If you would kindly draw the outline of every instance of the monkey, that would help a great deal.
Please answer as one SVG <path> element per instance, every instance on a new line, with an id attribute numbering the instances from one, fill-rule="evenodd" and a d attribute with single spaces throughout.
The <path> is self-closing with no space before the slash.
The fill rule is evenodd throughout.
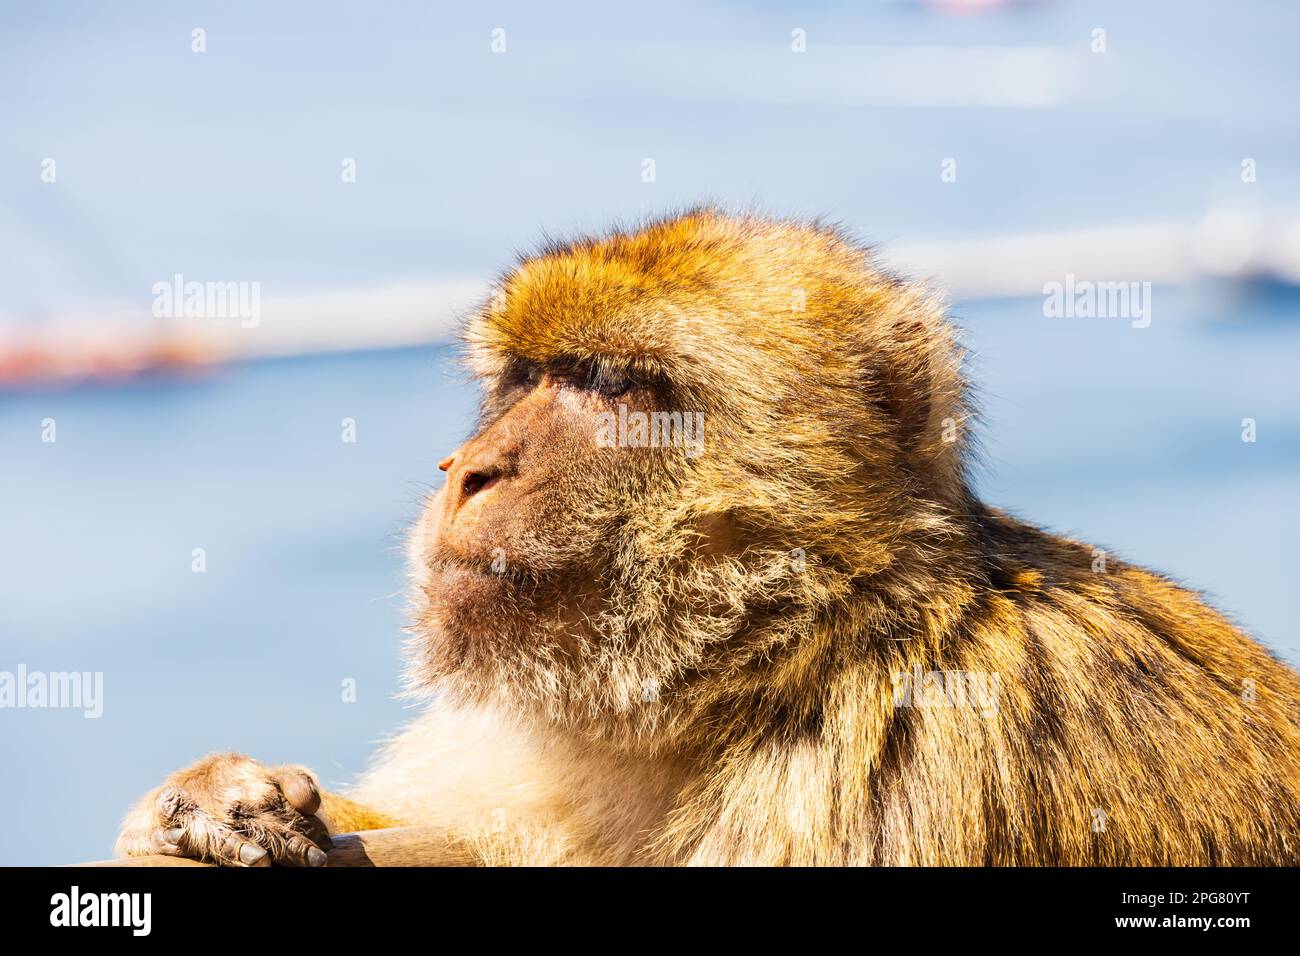
<path id="1" fill-rule="evenodd" d="M 268 767 L 242 754 L 215 754 L 169 777 L 127 815 L 115 849 L 121 855 L 164 854 L 235 866 L 323 865 L 332 835 L 412 824 L 436 834 L 429 862 L 453 865 L 1294 865 L 1300 861 L 1300 678 L 1199 596 L 1162 575 L 1045 531 L 981 502 L 972 490 L 976 414 L 958 333 L 933 290 L 883 269 L 875 253 L 836 225 L 701 207 L 571 240 L 552 240 L 520 258 L 463 326 L 464 362 L 484 395 L 475 433 L 440 464 L 447 480 L 427 501 L 408 538 L 412 586 L 406 688 L 424 707 L 344 795 L 325 790 L 306 767 Z M 630 424 L 658 413 L 700 416 L 695 444 Z"/>

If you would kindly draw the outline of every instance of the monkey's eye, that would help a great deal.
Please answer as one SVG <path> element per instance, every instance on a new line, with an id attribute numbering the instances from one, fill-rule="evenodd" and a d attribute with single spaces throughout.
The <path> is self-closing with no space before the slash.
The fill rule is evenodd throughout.
<path id="1" fill-rule="evenodd" d="M 526 388 L 530 389 L 538 384 L 542 376 L 542 370 L 540 366 L 534 363 L 523 360 L 516 360 L 510 364 L 502 378 L 502 383 L 507 389 Z"/>
<path id="2" fill-rule="evenodd" d="M 603 367 L 597 364 L 585 370 L 581 378 L 581 387 L 599 394 L 607 398 L 617 398 L 632 389 L 637 383 L 631 375 L 622 370 Z"/>

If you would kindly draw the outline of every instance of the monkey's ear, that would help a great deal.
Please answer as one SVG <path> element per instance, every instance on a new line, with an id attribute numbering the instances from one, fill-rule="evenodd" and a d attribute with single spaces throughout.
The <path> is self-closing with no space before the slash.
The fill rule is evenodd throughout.
<path id="1" fill-rule="evenodd" d="M 886 404 L 891 418 L 895 422 L 900 445 L 906 450 L 914 450 L 921 441 L 930 419 L 932 400 L 931 363 L 926 349 L 905 347 L 897 350 L 883 371 Z M 920 322 L 910 321 L 898 331 L 904 340 L 920 344 L 923 340 Z"/>
<path id="2" fill-rule="evenodd" d="M 938 490 L 959 491 L 963 481 L 963 431 L 968 417 L 965 402 L 965 384 L 961 369 L 962 354 L 947 323 L 938 318 L 909 316 L 896 321 L 890 329 L 882 374 L 885 400 L 900 447 L 921 473 L 932 479 Z"/>

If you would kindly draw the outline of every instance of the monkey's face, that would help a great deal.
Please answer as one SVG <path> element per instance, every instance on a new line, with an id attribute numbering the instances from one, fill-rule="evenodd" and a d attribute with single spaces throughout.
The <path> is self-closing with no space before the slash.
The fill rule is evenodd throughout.
<path id="1" fill-rule="evenodd" d="M 591 671 L 610 644 L 610 629 L 626 631 L 619 623 L 626 598 L 628 562 L 640 569 L 636 543 L 655 510 L 651 500 L 672 486 L 670 457 L 687 455 L 688 447 L 656 447 L 620 436 L 619 423 L 662 406 L 662 383 L 610 359 L 535 361 L 512 355 L 488 381 L 478 432 L 440 464 L 447 476 L 444 487 L 430 499 L 411 542 L 419 593 L 416 648 L 423 678 L 466 693 L 489 694 L 540 679 L 561 693 L 571 691 L 573 675 Z"/>
<path id="2" fill-rule="evenodd" d="M 763 672 L 804 639 L 818 612 L 882 569 L 914 534 L 944 532 L 925 502 L 957 470 L 955 452 L 938 438 L 935 423 L 957 418 L 944 338 L 919 294 L 871 271 L 861 251 L 824 232 L 700 215 L 549 251 L 520 265 L 465 330 L 471 367 L 485 386 L 478 433 L 445 460 L 446 486 L 432 498 L 411 540 L 416 584 L 415 681 L 463 696 L 490 698 L 585 726 L 630 728 L 633 736 L 699 721 L 706 706 L 724 707 L 742 672 Z M 755 685 L 765 694 L 775 686 L 770 674 Z"/>
<path id="3" fill-rule="evenodd" d="M 641 504 L 634 490 L 636 471 L 618 446 L 601 440 L 604 418 L 646 402 L 648 390 L 630 377 L 591 365 L 541 363 L 514 357 L 489 383 L 479 431 L 439 465 L 447 474 L 444 487 L 430 502 L 419 540 L 428 588 L 444 627 L 468 633 L 483 614 L 493 615 L 490 630 L 504 630 L 503 611 L 536 616 L 548 606 L 573 605 L 575 587 L 598 580 L 613 559 L 621 520 Z"/>

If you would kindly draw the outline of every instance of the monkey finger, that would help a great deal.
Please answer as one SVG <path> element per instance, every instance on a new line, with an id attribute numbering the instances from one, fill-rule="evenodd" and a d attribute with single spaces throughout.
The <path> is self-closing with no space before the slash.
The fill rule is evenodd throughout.
<path id="1" fill-rule="evenodd" d="M 306 816 L 312 815 L 319 809 L 321 801 L 319 790 L 310 776 L 299 768 L 281 768 L 276 774 L 276 780 L 285 799 L 293 809 Z"/>
<path id="2" fill-rule="evenodd" d="M 178 827 L 171 830 L 157 830 L 150 834 L 148 842 L 148 852 L 152 854 L 170 856 L 184 857 L 190 855 L 178 844 L 183 835 L 183 830 Z"/>
<path id="3" fill-rule="evenodd" d="M 188 839 L 187 827 L 195 817 L 197 806 L 183 789 L 178 787 L 163 787 L 155 798 L 155 809 L 160 826 L 148 836 L 149 852 L 161 855 L 201 859 L 205 855 L 196 842 Z"/>
<path id="4" fill-rule="evenodd" d="M 229 827 L 212 821 L 199 814 L 193 814 L 186 825 L 163 831 L 162 840 L 176 847 L 180 855 L 217 863 L 225 866 L 256 867 L 269 866 L 272 861 L 266 849 L 251 841 Z"/>
<path id="5" fill-rule="evenodd" d="M 225 827 L 220 827 L 223 832 L 214 854 L 219 861 L 226 865 L 246 867 L 260 867 L 271 866 L 272 858 L 265 849 L 247 840 Z"/>
<path id="6" fill-rule="evenodd" d="M 297 834 L 292 834 L 284 840 L 282 845 L 276 853 L 275 862 L 283 865 L 294 866 L 317 867 L 325 865 L 327 858 L 326 853 L 305 837 Z"/>
<path id="7" fill-rule="evenodd" d="M 158 821 L 164 830 L 179 825 L 183 825 L 196 808 L 196 804 L 182 788 L 173 786 L 162 787 L 155 799 L 155 809 Z"/>
<path id="8" fill-rule="evenodd" d="M 318 846 L 327 851 L 333 848 L 333 842 L 328 832 L 326 824 L 318 816 L 304 816 L 302 823 L 302 832 Z"/>

